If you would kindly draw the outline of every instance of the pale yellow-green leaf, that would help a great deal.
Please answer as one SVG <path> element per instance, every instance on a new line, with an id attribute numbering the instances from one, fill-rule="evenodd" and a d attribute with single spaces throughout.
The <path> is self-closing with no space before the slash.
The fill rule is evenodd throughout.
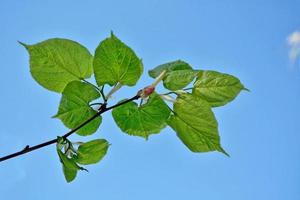
<path id="1" fill-rule="evenodd" d="M 74 80 L 78 80 L 90 77 L 92 75 L 93 71 L 92 65 L 93 57 L 85 47 L 80 44 L 76 42 L 71 40 L 58 38 L 49 39 L 39 43 L 32 45 L 28 45 L 20 43 L 25 47 L 29 53 L 30 57 L 30 71 L 34 79 L 41 85 L 47 89 L 57 92 L 62 92 L 66 85 L 70 82 Z"/>
<path id="2" fill-rule="evenodd" d="M 221 146 L 220 142 L 220 138 L 218 132 L 218 125 L 214 115 L 209 104 L 204 100 L 198 97 L 194 96 L 190 94 L 180 94 L 175 103 L 174 104 L 174 113 L 167 122 L 177 134 L 177 135 L 181 140 L 191 151 L 196 152 L 200 152 L 219 151 L 228 155 Z"/>
<path id="3" fill-rule="evenodd" d="M 222 106 L 228 103 L 234 99 L 240 92 L 240 91 L 244 89 L 247 90 L 240 81 L 239 79 L 231 75 L 218 72 L 214 71 L 199 71 L 198 76 L 194 85 L 193 94 L 207 101 L 212 107 Z"/>

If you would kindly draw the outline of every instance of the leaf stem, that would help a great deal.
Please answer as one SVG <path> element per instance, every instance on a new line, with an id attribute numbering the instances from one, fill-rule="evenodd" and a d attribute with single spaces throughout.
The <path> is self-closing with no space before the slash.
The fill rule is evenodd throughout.
<path id="1" fill-rule="evenodd" d="M 93 103 L 89 104 L 89 106 L 99 105 L 103 105 L 103 103 Z"/>
<path id="2" fill-rule="evenodd" d="M 82 81 L 94 87 L 97 91 L 101 93 L 102 96 L 101 90 L 99 89 L 100 88 L 90 82 L 84 79 L 81 79 Z"/>
<path id="3" fill-rule="evenodd" d="M 165 100 L 170 102 L 175 103 L 176 101 L 177 100 L 172 97 L 173 96 L 168 95 L 160 94 L 160 97 Z"/>
<path id="4" fill-rule="evenodd" d="M 186 88 L 181 90 L 173 91 L 171 91 L 166 93 L 160 94 L 163 95 L 176 94 L 177 95 L 179 91 L 187 91 L 193 89 L 193 87 L 189 87 L 191 88 Z"/>
<path id="5" fill-rule="evenodd" d="M 111 89 L 111 91 L 107 94 L 106 99 L 107 101 L 112 95 L 113 94 L 120 89 L 123 85 L 119 82 Z"/>
<path id="6" fill-rule="evenodd" d="M 103 113 L 127 103 L 138 99 L 141 97 L 138 94 L 133 97 L 122 102 L 121 102 L 109 107 L 106 107 L 107 104 L 106 103 L 102 104 L 97 113 L 91 117 L 75 128 L 71 130 L 62 136 L 63 139 L 65 139 L 81 128 L 89 123 L 99 116 Z M 17 157 L 30 152 L 44 147 L 49 145 L 54 144 L 58 142 L 58 139 L 56 138 L 34 146 L 31 146 L 31 147 L 28 145 L 20 151 L 8 155 L 0 158 L 0 162 L 16 157 Z"/>
<path id="7" fill-rule="evenodd" d="M 104 93 L 104 86 L 105 86 L 104 84 L 101 88 L 100 93 L 101 94 L 103 99 L 106 104 L 107 100 L 107 99 Z"/>
<path id="8" fill-rule="evenodd" d="M 176 114 L 174 110 L 167 104 L 167 106 L 172 113 L 175 114 Z"/>
<path id="9" fill-rule="evenodd" d="M 144 99 L 142 97 L 140 100 L 139 107 L 142 106 L 143 102 Z"/>
<path id="10" fill-rule="evenodd" d="M 166 70 L 165 70 L 163 71 L 162 71 L 158 77 L 156 77 L 155 81 L 151 84 L 153 85 L 151 86 L 156 87 L 161 80 L 163 80 L 166 74 Z"/>
<path id="11" fill-rule="evenodd" d="M 193 87 L 189 87 L 189 88 L 182 89 L 185 91 L 187 91 L 193 89 Z"/>

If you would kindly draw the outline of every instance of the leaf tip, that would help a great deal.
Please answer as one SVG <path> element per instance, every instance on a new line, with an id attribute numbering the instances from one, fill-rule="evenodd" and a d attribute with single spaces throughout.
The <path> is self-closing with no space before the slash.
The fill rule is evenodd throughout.
<path id="1" fill-rule="evenodd" d="M 251 90 L 245 87 L 241 90 L 244 90 L 248 92 L 251 92 Z"/>
<path id="2" fill-rule="evenodd" d="M 67 179 L 66 178 L 67 183 L 71 183 L 74 179 L 73 180 Z"/>
<path id="3" fill-rule="evenodd" d="M 86 168 L 80 167 L 80 170 L 84 171 L 88 173 L 89 172 Z"/>
<path id="4" fill-rule="evenodd" d="M 27 49 L 27 48 L 30 46 L 18 40 L 17 42 L 21 45 Z"/>
<path id="5" fill-rule="evenodd" d="M 58 118 L 58 113 L 54 115 L 50 117 L 53 119 Z"/>
<path id="6" fill-rule="evenodd" d="M 110 34 L 113 39 L 115 36 L 114 32 L 113 34 L 113 29 L 112 31 L 111 29 Z"/>
<path id="7" fill-rule="evenodd" d="M 217 150 L 222 153 L 228 157 L 230 157 L 230 155 L 220 146 L 221 147 Z"/>

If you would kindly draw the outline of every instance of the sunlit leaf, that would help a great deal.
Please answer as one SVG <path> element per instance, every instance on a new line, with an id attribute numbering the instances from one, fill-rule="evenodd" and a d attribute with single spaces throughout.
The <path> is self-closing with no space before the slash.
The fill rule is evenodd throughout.
<path id="1" fill-rule="evenodd" d="M 102 139 L 96 139 L 98 140 L 93 140 L 85 143 L 79 146 L 78 148 L 76 160 L 77 163 L 85 165 L 92 164 L 99 162 L 105 155 L 108 149 L 109 145 L 109 144 L 106 140 Z"/>
<path id="2" fill-rule="evenodd" d="M 62 92 L 66 85 L 70 82 L 74 80 L 78 80 L 90 77 L 93 72 L 92 64 L 93 58 L 92 56 L 86 48 L 78 43 L 71 40 L 66 39 L 54 38 L 38 43 L 34 45 L 28 45 L 21 43 L 28 51 L 30 56 L 30 70 L 33 77 L 39 84 L 48 89 L 57 92 Z"/>
<path id="3" fill-rule="evenodd" d="M 95 56 L 93 64 L 95 76 L 98 86 L 106 84 L 113 85 L 117 83 L 124 85 L 132 86 L 136 84 L 141 75 L 143 71 L 143 66 L 141 61 L 136 55 L 133 50 L 121 41 L 112 33 L 111 36 L 100 43 L 95 52 Z"/>
<path id="4" fill-rule="evenodd" d="M 168 73 L 163 81 L 164 87 L 170 90 L 178 90 L 182 89 L 191 83 L 197 75 L 198 73 L 198 71 L 192 70 L 177 70 Z"/>
<path id="5" fill-rule="evenodd" d="M 91 85 L 87 83 L 83 83 L 79 81 L 73 81 L 67 85 L 63 92 L 58 112 L 54 117 L 59 119 L 63 122 L 65 126 L 71 129 L 75 128 L 91 117 L 95 115 L 96 111 L 89 106 L 90 102 L 100 97 L 99 92 Z M 89 135 L 95 132 L 98 128 L 102 120 L 101 115 L 83 127 L 76 131 L 79 135 Z"/>
<path id="6" fill-rule="evenodd" d="M 214 71 L 200 71 L 198 75 L 197 79 L 194 85 L 193 94 L 200 97 L 208 102 L 209 102 L 210 105 L 214 107 L 218 106 L 222 106 L 228 103 L 234 99 L 240 92 L 240 91 L 244 89 L 246 90 L 242 83 L 241 83 L 239 79 L 231 75 L 218 72 Z"/>
<path id="7" fill-rule="evenodd" d="M 180 70 L 192 70 L 192 67 L 187 63 L 183 61 L 179 60 L 175 61 L 174 61 L 163 64 L 158 66 L 153 69 L 148 71 L 149 76 L 153 78 L 156 78 L 158 76 L 165 70 L 168 72 L 170 72 Z"/>
<path id="8" fill-rule="evenodd" d="M 73 181 L 76 177 L 77 176 L 77 172 L 78 170 L 71 169 L 67 168 L 64 164 L 62 167 L 63 167 L 63 171 L 65 178 L 68 183 Z"/>
<path id="9" fill-rule="evenodd" d="M 209 104 L 204 100 L 198 97 L 194 96 L 190 94 L 181 94 L 179 96 L 174 104 L 174 113 L 167 122 L 177 134 L 177 135 L 181 140 L 191 151 L 196 152 L 200 152 L 219 151 L 228 155 L 223 149 L 220 144 L 220 138 L 218 132 L 218 125 L 214 115 Z"/>
<path id="10" fill-rule="evenodd" d="M 148 72 L 151 77 L 155 78 L 165 70 L 166 74 L 163 80 L 164 87 L 170 90 L 179 90 L 185 87 L 191 83 L 197 75 L 198 71 L 192 69 L 192 67 L 187 63 L 183 61 L 179 60 L 175 61 L 160 65 L 153 69 Z"/>
<path id="11" fill-rule="evenodd" d="M 62 164 L 63 171 L 66 181 L 69 182 L 73 181 L 76 177 L 77 173 L 77 171 L 81 169 L 81 167 L 77 165 L 75 161 L 71 158 L 69 158 L 59 149 L 57 149 L 57 152 L 59 156 L 60 160 Z"/>
<path id="12" fill-rule="evenodd" d="M 155 133 L 159 133 L 166 125 L 166 121 L 170 114 L 170 110 L 163 100 L 155 93 L 154 93 L 149 96 L 148 102 L 140 106 L 139 106 L 134 102 L 130 102 L 123 105 L 112 110 L 112 114 L 115 121 L 122 131 L 130 135 L 139 136 L 146 138 L 151 134 Z"/>

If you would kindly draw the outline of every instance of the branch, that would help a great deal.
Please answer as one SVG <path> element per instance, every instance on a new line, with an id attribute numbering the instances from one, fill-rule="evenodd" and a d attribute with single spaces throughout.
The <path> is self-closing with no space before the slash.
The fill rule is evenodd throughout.
<path id="1" fill-rule="evenodd" d="M 140 98 L 140 96 L 138 93 L 137 95 L 133 97 L 122 102 L 121 102 L 109 107 L 106 107 L 107 104 L 106 103 L 102 104 L 97 113 L 85 121 L 77 127 L 71 130 L 62 136 L 65 139 L 81 128 L 86 125 L 99 116 L 103 113 L 127 103 Z M 0 158 L 0 162 L 19 156 L 44 147 L 49 145 L 57 143 L 57 137 L 56 139 L 50 140 L 46 142 L 36 145 L 31 147 L 28 145 L 22 150 L 12 154 Z"/>

